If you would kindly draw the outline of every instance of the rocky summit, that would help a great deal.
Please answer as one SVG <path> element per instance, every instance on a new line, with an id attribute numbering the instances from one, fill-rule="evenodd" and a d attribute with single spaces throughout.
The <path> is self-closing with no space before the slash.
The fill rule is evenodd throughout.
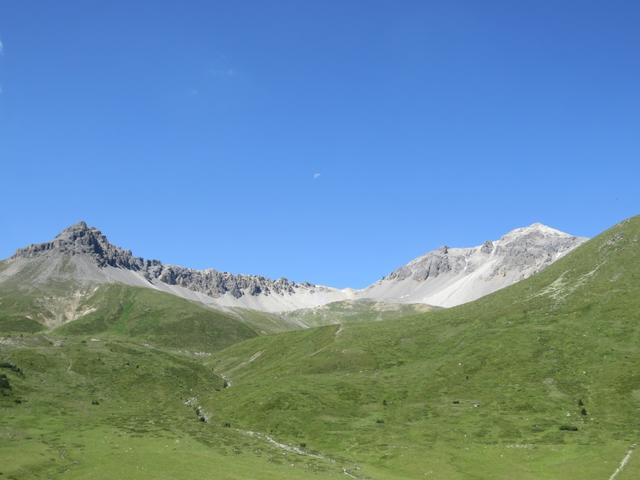
<path id="1" fill-rule="evenodd" d="M 396 270 L 364 291 L 362 295 L 377 299 L 407 303 L 414 302 L 449 307 L 470 301 L 526 278 L 548 266 L 584 242 L 586 238 L 573 236 L 539 223 L 535 223 L 527 227 L 515 229 L 497 240 L 488 240 L 479 246 L 467 248 L 453 248 L 444 246 L 419 257 Z"/>
<path id="2" fill-rule="evenodd" d="M 337 289 L 305 282 L 300 283 L 283 278 L 275 280 L 258 275 L 234 274 L 213 269 L 197 270 L 137 257 L 129 250 L 113 245 L 101 231 L 82 221 L 65 229 L 51 241 L 21 248 L 7 261 L 8 267 L 0 275 L 0 282 L 22 271 L 38 272 L 37 277 L 39 284 L 55 279 L 74 280 L 83 284 L 119 283 L 156 289 L 213 306 L 224 307 L 241 307 L 270 312 L 280 312 L 321 306 L 336 301 L 367 299 L 392 303 L 414 303 L 448 307 L 467 302 L 517 282 L 543 269 L 582 243 L 586 239 L 573 236 L 540 224 L 536 224 L 514 230 L 495 241 L 488 240 L 479 246 L 468 248 L 441 247 L 406 264 L 365 289 Z"/>
<path id="3" fill-rule="evenodd" d="M 228 294 L 236 298 L 248 295 L 292 294 L 295 287 L 311 287 L 311 284 L 298 284 L 285 279 L 271 280 L 262 276 L 233 274 L 212 269 L 196 270 L 173 265 L 167 265 L 158 260 L 150 260 L 134 256 L 131 251 L 111 244 L 103 233 L 95 227 L 88 226 L 86 222 L 82 221 L 65 229 L 50 242 L 35 244 L 17 250 L 12 259 L 27 259 L 41 256 L 60 255 L 79 255 L 88 257 L 100 268 L 110 267 L 138 272 L 151 283 L 158 282 L 178 286 L 216 298 Z"/>

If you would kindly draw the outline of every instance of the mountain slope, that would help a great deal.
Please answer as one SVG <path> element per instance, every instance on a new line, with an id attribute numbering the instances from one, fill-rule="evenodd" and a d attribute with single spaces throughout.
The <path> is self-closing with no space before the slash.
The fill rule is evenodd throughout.
<path id="1" fill-rule="evenodd" d="M 145 345 L 145 331 L 138 339 L 124 340 L 118 329 L 137 326 L 136 315 L 106 322 L 107 330 L 96 337 L 60 335 L 62 330 L 82 324 L 84 317 L 64 325 L 57 335 L 2 335 L 0 341 L 0 462 L 6 478 L 204 478 L 214 473 L 221 479 L 353 478 L 364 479 L 530 480 L 610 478 L 624 461 L 624 467 L 614 480 L 630 480 L 640 475 L 640 460 L 632 446 L 640 439 L 640 377 L 636 372 L 640 360 L 640 217 L 636 217 L 589 241 L 533 277 L 468 304 L 383 322 L 359 321 L 247 339 L 210 356 Z M 98 286 L 123 290 L 121 299 L 129 298 L 128 286 Z M 150 289 L 134 289 L 142 295 L 162 295 Z"/>
<path id="2" fill-rule="evenodd" d="M 0 334 L 49 331 L 67 335 L 100 335 L 121 336 L 160 345 L 209 351 L 221 348 L 256 335 L 256 331 L 234 315 L 205 307 L 199 303 L 148 288 L 134 287 L 120 283 L 96 283 L 76 274 L 79 268 L 94 272 L 93 265 L 80 255 L 69 256 L 38 257 L 0 283 Z"/>
<path id="3" fill-rule="evenodd" d="M 353 459 L 391 477 L 422 478 L 430 471 L 434 478 L 462 479 L 489 478 L 558 479 L 609 478 L 629 449 L 640 440 L 640 376 L 635 372 L 640 364 L 640 216 L 622 223 L 576 249 L 537 275 L 467 305 L 387 322 L 349 324 L 247 340 L 218 353 L 210 365 L 233 380 L 233 386 L 209 399 L 211 408 L 244 427 L 264 431 L 289 442 L 303 441 L 327 452 L 347 451 Z M 635 458 L 617 478 L 636 478 L 640 473 L 640 463 Z"/>
<path id="4" fill-rule="evenodd" d="M 311 328 L 320 326 L 365 321 L 369 322 L 374 321 L 391 320 L 419 313 L 430 311 L 436 308 L 426 304 L 392 303 L 379 302 L 366 298 L 353 300 L 347 300 L 329 303 L 318 307 L 303 309 L 280 313 L 281 318 L 301 328 Z"/>
<path id="5" fill-rule="evenodd" d="M 129 251 L 111 244 L 100 231 L 81 222 L 62 231 L 53 241 L 32 245 L 18 250 L 11 258 L 0 264 L 0 292 L 17 285 L 21 292 L 54 289 L 54 294 L 40 300 L 48 307 L 38 317 L 49 326 L 72 320 L 84 313 L 76 308 L 99 285 L 116 283 L 162 291 L 220 309 L 242 308 L 271 313 L 289 312 L 313 308 L 336 302 L 369 299 L 380 303 L 419 303 L 440 306 L 452 306 L 472 300 L 514 283 L 544 268 L 580 244 L 584 239 L 571 236 L 538 224 L 511 232 L 495 242 L 488 241 L 480 247 L 462 249 L 444 247 L 417 259 L 364 290 L 338 289 L 306 283 L 293 282 L 286 279 L 273 280 L 253 275 L 238 275 L 212 270 L 195 270 L 136 257 Z M 296 315 L 285 313 L 282 319 L 275 319 L 277 329 L 286 329 Z M 260 315 L 249 315 L 251 321 Z"/>
<path id="6" fill-rule="evenodd" d="M 71 280 L 82 285 L 92 285 L 110 283 L 119 283 L 159 290 L 208 305 L 220 307 L 236 306 L 268 311 L 280 311 L 313 306 L 345 298 L 344 292 L 331 288 L 304 283 L 292 282 L 286 279 L 272 280 L 257 275 L 236 275 L 211 269 L 195 270 L 136 257 L 128 250 L 112 245 L 100 231 L 82 221 L 64 230 L 52 241 L 33 245 L 17 250 L 15 254 L 5 262 L 5 268 L 0 271 L 0 289 L 7 280 L 20 281 L 24 285 L 38 285 L 53 282 L 65 282 Z"/>
<path id="7" fill-rule="evenodd" d="M 163 350 L 116 339 L 87 341 L 69 337 L 62 341 L 41 335 L 0 338 L 0 477 L 14 480 L 72 479 L 197 480 L 213 477 L 225 480 L 251 478 L 263 480 L 281 480 L 307 478 L 322 480 L 345 478 L 342 469 L 345 464 L 284 451 L 265 440 L 225 426 L 223 422 L 199 405 L 199 398 L 211 396 L 224 388 L 225 382 L 193 357 L 168 353 Z"/>
<path id="8" fill-rule="evenodd" d="M 149 342 L 153 345 L 188 349 L 209 352 L 223 348 L 239 341 L 254 337 L 256 333 L 253 329 L 229 314 L 209 309 L 195 303 L 168 294 L 147 289 L 116 284 L 109 284 L 98 288 L 96 292 L 83 306 L 87 313 L 77 320 L 61 326 L 54 330 L 56 335 L 82 335 L 118 337 L 126 339 Z"/>
<path id="9" fill-rule="evenodd" d="M 540 224 L 534 224 L 528 227 L 513 230 L 496 241 L 486 241 L 483 245 L 470 248 L 456 248 L 442 247 L 412 261 L 363 291 L 359 292 L 360 296 L 389 302 L 412 303 L 423 303 L 446 307 L 454 306 L 471 301 L 522 280 L 540 271 L 584 242 L 585 238 L 576 237 Z"/>

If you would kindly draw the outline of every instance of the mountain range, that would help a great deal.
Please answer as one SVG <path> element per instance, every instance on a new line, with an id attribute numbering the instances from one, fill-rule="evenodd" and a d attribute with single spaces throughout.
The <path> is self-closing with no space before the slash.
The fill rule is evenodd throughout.
<path id="1" fill-rule="evenodd" d="M 12 479 L 202 479 L 214 474 L 220 479 L 361 479 L 533 480 L 632 479 L 640 476 L 638 411 L 640 407 L 640 275 L 640 217 L 633 217 L 586 241 L 537 224 L 514 231 L 493 242 L 467 249 L 444 247 L 419 258 L 349 298 L 307 308 L 276 312 L 196 301 L 173 293 L 179 278 L 160 280 L 161 272 L 178 268 L 140 259 L 112 245 L 97 230 L 79 223 L 50 242 L 21 249 L 0 265 L 0 473 Z M 180 288 L 212 299 L 296 295 L 296 289 L 317 287 L 282 280 L 278 293 L 271 280 L 206 271 L 185 273 Z M 458 293 L 481 281 L 491 285 L 475 300 Z M 371 290 L 387 288 L 384 300 L 366 297 Z M 190 290 L 186 278 L 196 278 L 202 292 Z M 410 301 L 429 299 L 441 300 L 441 307 Z M 249 290 L 252 279 L 269 293 Z"/>
<path id="2" fill-rule="evenodd" d="M 102 285 L 118 284 L 147 288 L 167 293 L 219 309 L 241 308 L 271 313 L 280 313 L 319 307 L 335 302 L 370 301 L 389 304 L 425 304 L 438 307 L 450 307 L 473 300 L 519 281 L 541 270 L 566 254 L 586 240 L 539 224 L 513 230 L 496 241 L 487 241 L 482 245 L 470 248 L 443 247 L 411 261 L 365 289 L 338 289 L 306 282 L 295 282 L 284 278 L 273 280 L 263 276 L 234 274 L 211 269 L 197 270 L 134 256 L 131 251 L 111 244 L 101 231 L 82 221 L 65 229 L 52 240 L 18 249 L 14 255 L 0 264 L 0 287 L 20 283 L 22 291 L 29 288 L 45 291 L 47 285 L 64 283 L 68 286 L 66 295 L 48 295 L 41 303 L 51 305 L 51 311 L 38 321 L 52 326 L 82 317 L 87 312 L 79 306 Z"/>

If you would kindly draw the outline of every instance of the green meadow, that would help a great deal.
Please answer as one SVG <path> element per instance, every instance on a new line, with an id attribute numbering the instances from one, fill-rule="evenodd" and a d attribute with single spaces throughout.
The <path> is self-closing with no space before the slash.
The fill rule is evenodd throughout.
<path id="1" fill-rule="evenodd" d="M 96 311 L 55 329 L 38 328 L 24 313 L 35 304 L 27 293 L 1 292 L 0 387 L 0 478 L 19 479 L 213 478 L 218 479 L 356 478 L 363 479 L 581 479 L 640 479 L 640 453 L 633 450 L 640 441 L 640 217 L 631 218 L 593 239 L 533 277 L 474 302 L 454 308 L 422 312 L 410 309 L 385 320 L 360 305 L 350 322 L 341 304 L 307 316 L 321 315 L 317 328 L 289 331 L 271 317 L 256 315 L 249 321 L 153 291 L 113 285 L 99 290 L 89 301 Z M 333 307 L 341 324 L 330 326 Z"/>

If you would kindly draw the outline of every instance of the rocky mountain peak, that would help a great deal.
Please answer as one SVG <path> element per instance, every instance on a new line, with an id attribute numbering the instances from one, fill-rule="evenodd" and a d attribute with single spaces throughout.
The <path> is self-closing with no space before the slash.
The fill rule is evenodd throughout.
<path id="1" fill-rule="evenodd" d="M 25 248 L 18 249 L 12 258 L 26 258 L 55 253 L 70 255 L 86 255 L 92 258 L 99 267 L 109 266 L 134 270 L 141 270 L 147 262 L 141 258 L 134 257 L 130 250 L 126 250 L 111 244 L 103 233 L 95 227 L 91 227 L 83 220 L 62 230 L 52 241 L 30 245 Z M 159 263 L 154 260 L 149 263 Z"/>
<path id="2" fill-rule="evenodd" d="M 529 226 L 515 229 L 495 241 L 487 240 L 480 246 L 468 248 L 450 248 L 445 246 L 427 253 L 393 272 L 382 279 L 400 281 L 410 278 L 417 282 L 421 282 L 446 274 L 472 273 L 487 261 L 494 262 L 489 277 L 503 275 L 507 272 L 521 272 L 525 275 L 538 271 L 551 263 L 583 242 L 584 238 L 576 237 L 539 223 L 535 223 Z"/>
<path id="3" fill-rule="evenodd" d="M 572 236 L 566 233 L 548 226 L 541 223 L 533 223 L 531 225 L 515 229 L 502 236 L 498 241 L 506 242 L 509 241 L 518 240 L 524 237 L 536 237 L 540 238 L 547 237 L 572 238 Z"/>
<path id="4" fill-rule="evenodd" d="M 90 227 L 85 221 L 79 221 L 78 223 L 71 225 L 60 232 L 55 238 L 58 239 L 67 238 L 75 236 L 89 234 L 87 233 L 93 232 L 102 233 L 94 227 Z"/>
<path id="5" fill-rule="evenodd" d="M 18 250 L 11 258 L 14 262 L 13 269 L 30 268 L 33 259 L 41 279 L 57 274 L 87 283 L 123 283 L 157 289 L 198 301 L 202 301 L 225 306 L 242 306 L 273 311 L 281 311 L 351 298 L 368 298 L 403 303 L 425 303 L 442 306 L 451 306 L 468 301 L 506 286 L 539 271 L 573 249 L 585 240 L 559 231 L 538 223 L 514 230 L 497 240 L 488 240 L 478 247 L 462 248 L 443 246 L 415 259 L 369 287 L 355 291 L 339 290 L 307 283 L 298 283 L 283 278 L 276 280 L 256 275 L 239 275 L 212 269 L 196 270 L 134 256 L 132 252 L 112 244 L 100 230 L 81 221 L 64 229 L 51 241 L 32 245 Z"/>
<path id="6" fill-rule="evenodd" d="M 284 278 L 273 280 L 258 275 L 237 275 L 212 269 L 196 270 L 174 265 L 167 265 L 157 260 L 150 260 L 134 256 L 132 252 L 111 244 L 107 238 L 99 229 L 90 226 L 83 220 L 62 230 L 52 241 L 31 245 L 17 250 L 11 259 L 28 258 L 50 255 L 63 255 L 72 256 L 81 255 L 87 257 L 100 269 L 111 267 L 135 272 L 152 284 L 162 283 L 173 286 L 178 286 L 213 297 L 219 297 L 227 293 L 237 298 L 247 295 L 256 296 L 261 294 L 268 295 L 272 293 L 285 294 L 293 294 L 296 288 L 302 288 L 306 290 L 313 290 L 317 287 L 308 283 L 297 283 Z"/>

